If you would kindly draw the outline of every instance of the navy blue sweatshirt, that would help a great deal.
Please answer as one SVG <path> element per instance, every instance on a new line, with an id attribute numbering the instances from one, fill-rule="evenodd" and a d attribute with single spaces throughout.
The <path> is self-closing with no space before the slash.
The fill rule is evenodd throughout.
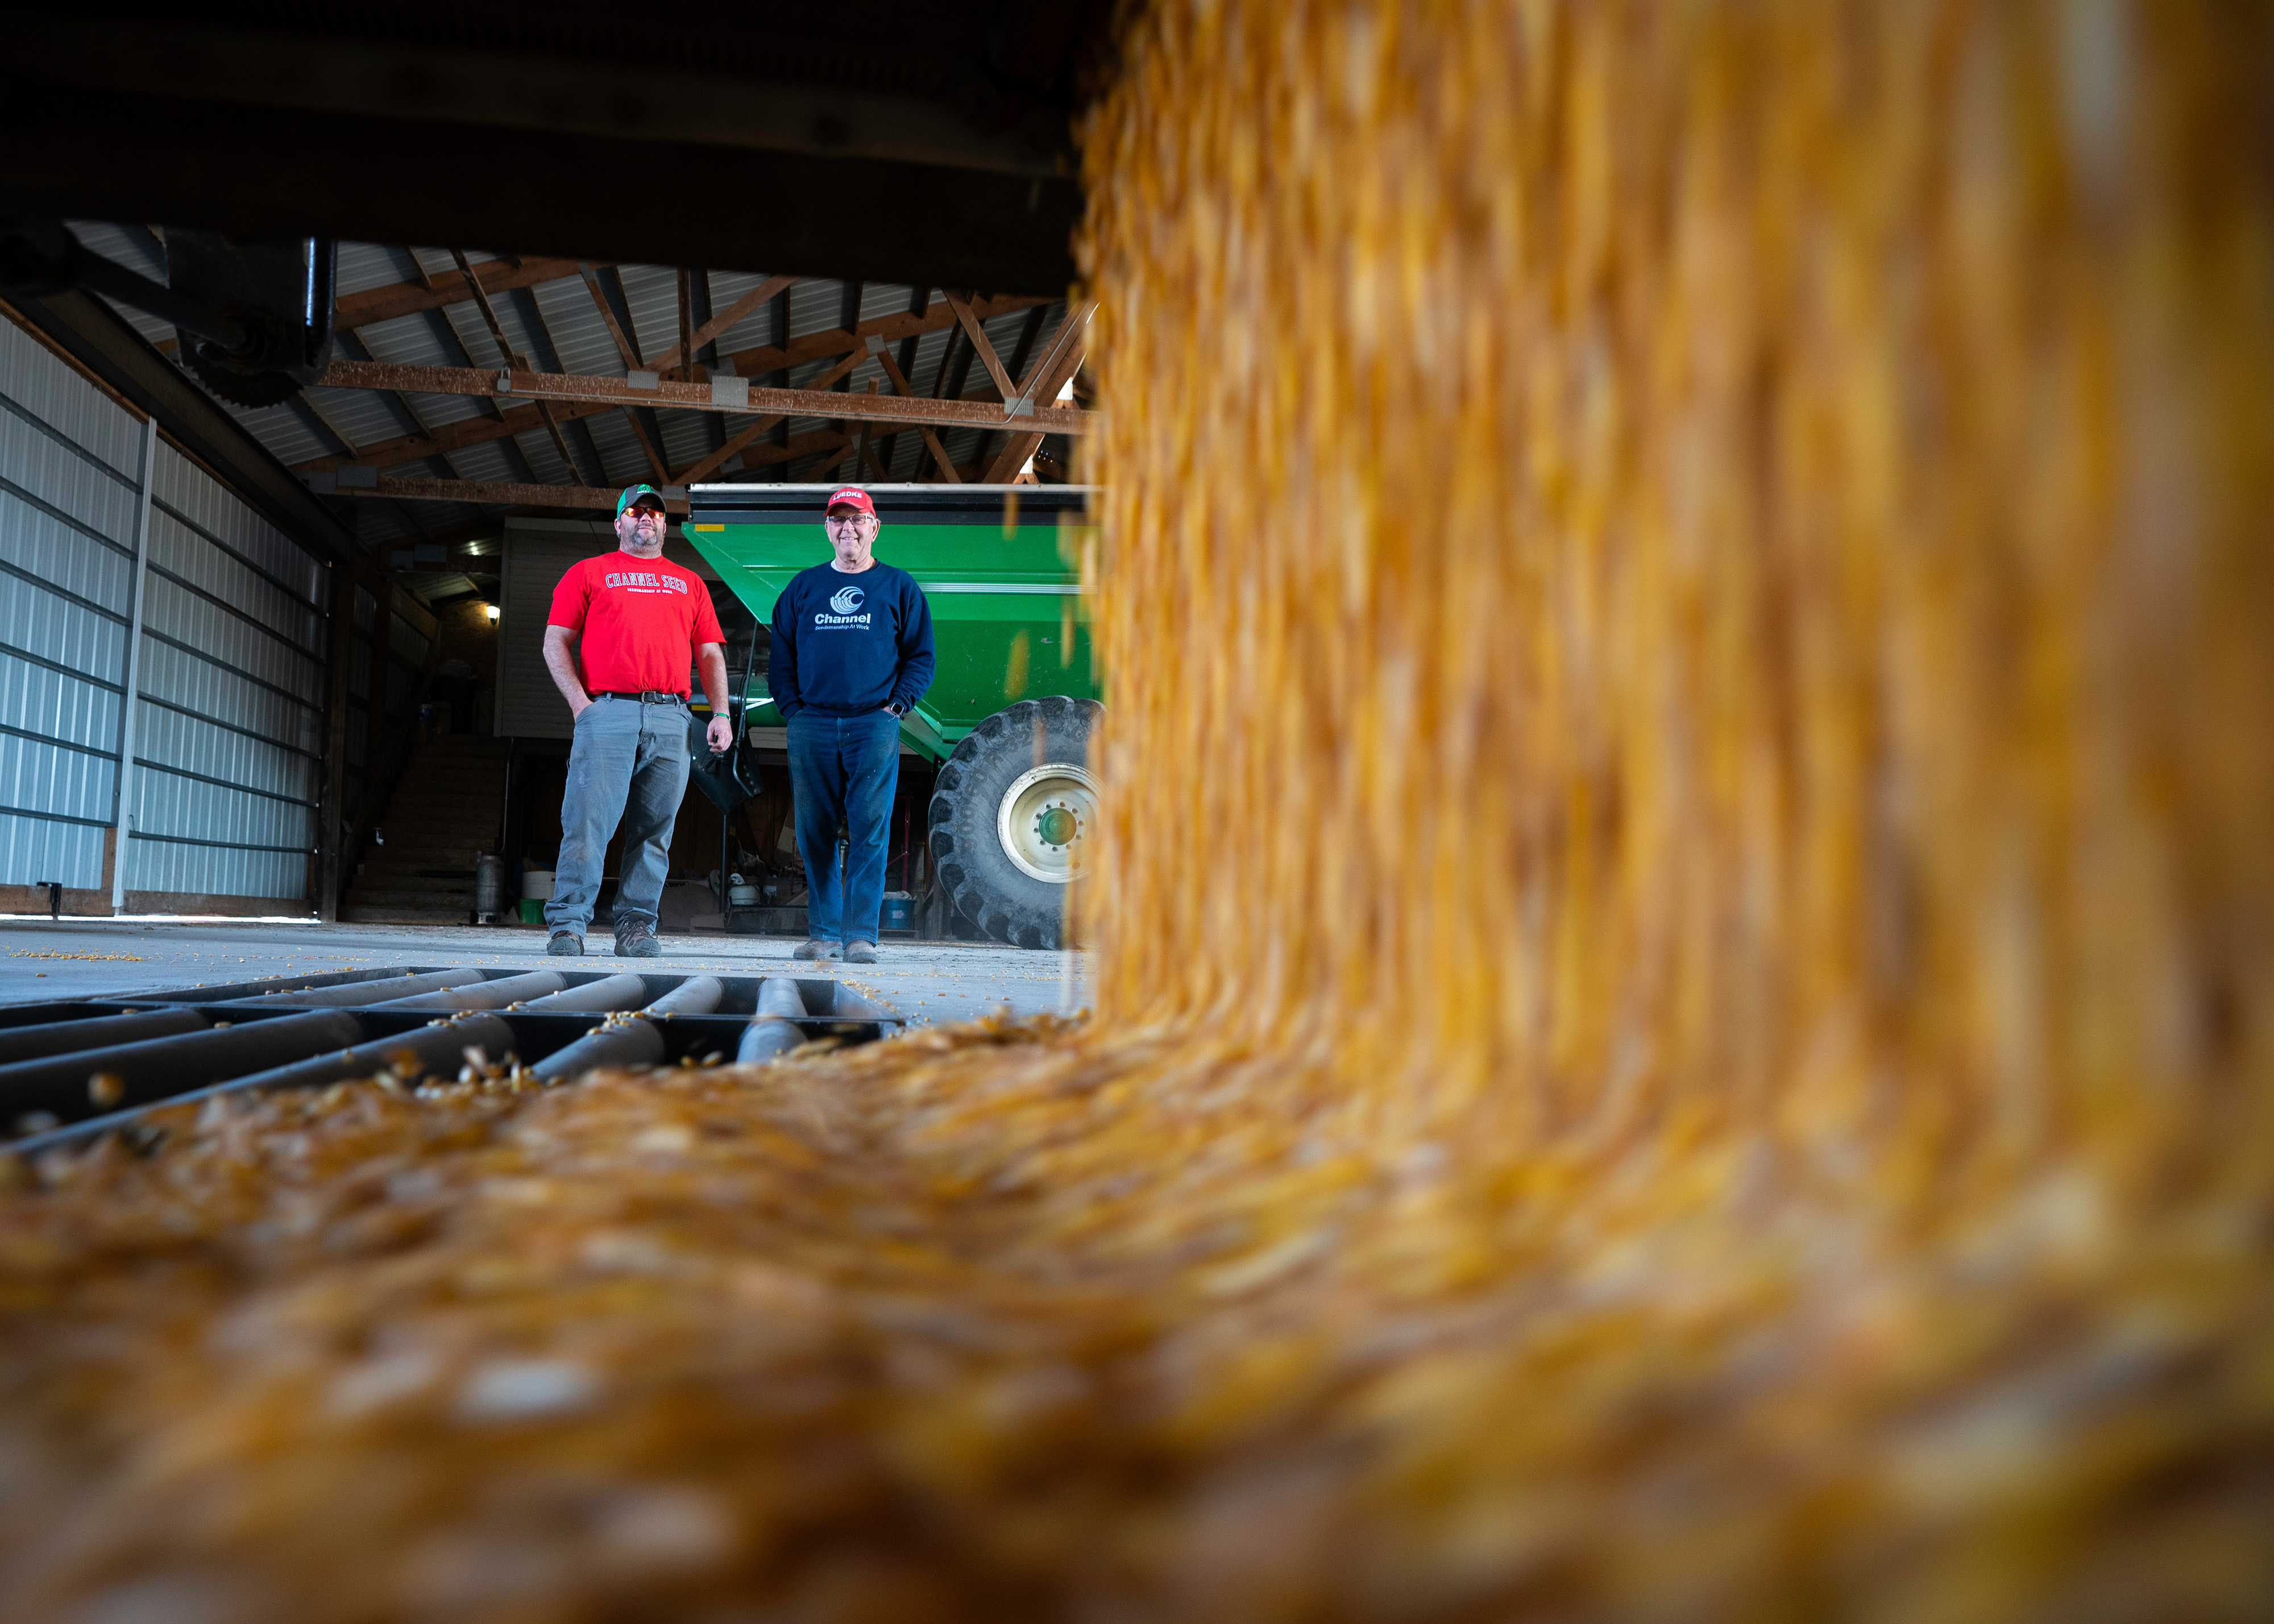
<path id="1" fill-rule="evenodd" d="M 809 708 L 823 715 L 850 716 L 877 711 L 891 703 L 906 713 L 930 686 L 936 665 L 929 604 L 912 575 L 878 561 L 860 574 L 847 574 L 825 562 L 795 575 L 776 601 L 772 620 L 767 687 L 785 721 Z"/>

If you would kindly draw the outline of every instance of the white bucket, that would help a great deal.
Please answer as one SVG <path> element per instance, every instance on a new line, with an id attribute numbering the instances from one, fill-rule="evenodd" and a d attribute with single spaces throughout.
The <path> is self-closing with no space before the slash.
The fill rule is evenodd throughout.
<path id="1" fill-rule="evenodd" d="M 520 895 L 525 899 L 537 900 L 549 900 L 554 894 L 554 871 L 542 868 L 526 868 L 523 874 Z"/>

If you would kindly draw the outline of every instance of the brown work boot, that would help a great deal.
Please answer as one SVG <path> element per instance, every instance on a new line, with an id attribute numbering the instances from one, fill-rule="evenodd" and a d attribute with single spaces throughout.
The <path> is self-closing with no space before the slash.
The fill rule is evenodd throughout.
<path id="1" fill-rule="evenodd" d="M 835 944 L 817 938 L 808 940 L 794 951 L 793 958 L 801 960 L 824 960 L 834 957 L 836 951 Z"/>
<path id="2" fill-rule="evenodd" d="M 846 944 L 843 952 L 844 961 L 849 964 L 874 964 L 878 960 L 874 944 L 864 940 L 855 939 Z"/>

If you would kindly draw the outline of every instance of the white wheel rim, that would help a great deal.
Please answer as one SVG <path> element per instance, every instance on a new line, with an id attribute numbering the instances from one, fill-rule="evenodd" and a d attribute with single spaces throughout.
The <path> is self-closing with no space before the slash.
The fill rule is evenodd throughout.
<path id="1" fill-rule="evenodd" d="M 1067 883 L 1081 876 L 1096 824 L 1096 782 L 1083 767 L 1069 763 L 1050 763 L 1025 771 L 1007 787 L 998 806 L 998 833 L 1005 853 L 1023 873 L 1045 883 Z"/>

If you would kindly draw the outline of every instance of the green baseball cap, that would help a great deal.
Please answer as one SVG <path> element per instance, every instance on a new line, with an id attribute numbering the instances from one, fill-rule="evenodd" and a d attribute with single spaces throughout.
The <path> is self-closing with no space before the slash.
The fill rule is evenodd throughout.
<path id="1" fill-rule="evenodd" d="M 624 489 L 620 495 L 615 515 L 620 517 L 629 506 L 644 494 L 654 497 L 659 508 L 666 507 L 664 497 L 653 485 L 643 483 Z"/>

